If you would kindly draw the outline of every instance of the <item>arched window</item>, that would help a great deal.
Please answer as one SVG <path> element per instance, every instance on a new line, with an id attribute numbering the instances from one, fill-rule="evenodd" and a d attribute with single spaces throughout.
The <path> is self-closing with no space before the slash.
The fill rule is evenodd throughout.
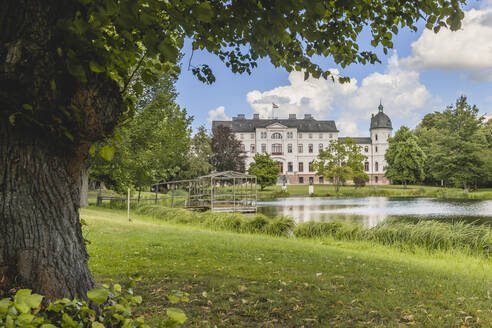
<path id="1" fill-rule="evenodd" d="M 378 146 L 375 146 L 375 151 L 377 154 L 378 150 Z"/>
<path id="2" fill-rule="evenodd" d="M 367 153 L 369 149 L 369 147 L 367 146 L 365 146 L 364 151 Z"/>
<path id="3" fill-rule="evenodd" d="M 272 153 L 273 155 L 277 155 L 282 154 L 282 144 L 272 144 Z"/>
<path id="4" fill-rule="evenodd" d="M 369 171 L 369 162 L 366 161 L 364 164 L 364 169 L 365 171 Z"/>
<path id="5" fill-rule="evenodd" d="M 274 139 L 282 139 L 282 134 L 277 132 L 276 132 L 272 134 L 271 138 Z"/>
<path id="6" fill-rule="evenodd" d="M 378 172 L 378 162 L 375 162 L 375 172 Z"/>

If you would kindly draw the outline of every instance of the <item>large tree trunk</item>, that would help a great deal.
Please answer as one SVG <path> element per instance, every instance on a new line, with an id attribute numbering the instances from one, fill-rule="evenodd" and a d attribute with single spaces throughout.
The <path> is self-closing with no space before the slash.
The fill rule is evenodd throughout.
<path id="1" fill-rule="evenodd" d="M 79 220 L 79 214 L 81 178 L 90 147 L 93 142 L 111 134 L 124 108 L 118 85 L 104 74 L 87 71 L 87 82 L 81 82 L 68 73 L 66 54 L 67 47 L 62 30 L 57 30 L 60 15 L 75 16 L 76 2 L 47 0 L 26 0 L 8 1 L 0 0 L 0 98 L 0 296 L 15 287 L 29 288 L 44 295 L 50 300 L 62 297 L 86 297 L 86 292 L 95 285 L 88 268 L 88 256 Z"/>
<path id="2" fill-rule="evenodd" d="M 78 212 L 80 197 L 80 189 L 79 184 L 67 169 L 67 158 L 61 158 L 56 149 L 56 145 L 45 143 L 41 140 L 18 132 L 3 120 L 0 124 L 0 184 L 0 267 L 0 294 L 6 294 L 11 287 L 30 288 L 53 299 L 57 298 L 79 296 L 85 297 L 86 291 L 95 285 L 87 266 L 88 256 L 81 230 Z"/>

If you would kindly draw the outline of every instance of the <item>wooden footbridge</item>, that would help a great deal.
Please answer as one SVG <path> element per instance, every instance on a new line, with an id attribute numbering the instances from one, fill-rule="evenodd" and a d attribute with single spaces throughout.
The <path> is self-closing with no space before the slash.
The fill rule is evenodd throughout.
<path id="1" fill-rule="evenodd" d="M 256 176 L 234 171 L 226 171 L 198 177 L 194 179 L 162 182 L 153 185 L 152 189 L 156 194 L 156 199 L 159 199 L 159 194 L 166 193 L 168 199 L 172 199 L 174 205 L 174 199 L 178 197 L 185 198 L 185 208 L 192 210 L 200 211 L 211 210 L 217 212 L 240 212 L 247 213 L 256 212 L 257 208 L 257 180 Z M 180 194 L 180 196 L 175 196 L 175 194 Z"/>

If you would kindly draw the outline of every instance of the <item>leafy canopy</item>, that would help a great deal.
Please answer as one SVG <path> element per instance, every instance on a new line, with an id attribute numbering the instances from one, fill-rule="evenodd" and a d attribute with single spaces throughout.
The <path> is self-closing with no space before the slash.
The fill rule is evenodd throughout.
<path id="1" fill-rule="evenodd" d="M 338 192 L 341 184 L 348 180 L 356 178 L 367 180 L 368 177 L 366 173 L 365 175 L 363 161 L 368 158 L 361 153 L 362 147 L 358 145 L 350 138 L 346 138 L 345 141 L 341 139 L 331 141 L 325 150 L 318 155 L 318 160 L 312 164 L 318 175 L 333 179 L 337 192 Z"/>
<path id="2" fill-rule="evenodd" d="M 406 182 L 412 182 L 423 181 L 425 176 L 424 169 L 424 163 L 426 158 L 425 154 L 418 144 L 417 138 L 407 126 L 402 126 L 395 134 L 394 138 L 389 138 L 389 147 L 385 154 L 385 159 L 388 164 L 385 169 L 385 176 L 391 180 L 404 182 L 406 187 Z"/>
<path id="3" fill-rule="evenodd" d="M 278 164 L 272 159 L 268 153 L 264 154 L 257 153 L 254 157 L 254 163 L 251 164 L 248 170 L 249 174 L 257 176 L 257 182 L 260 186 L 262 191 L 265 187 L 274 185 L 277 181 L 280 174 Z"/>
<path id="4" fill-rule="evenodd" d="M 477 106 L 468 104 L 466 96 L 460 96 L 454 106 L 449 106 L 442 112 L 436 112 L 426 115 L 416 131 L 419 145 L 427 155 L 425 166 L 426 173 L 435 181 L 467 188 L 480 182 L 490 182 L 490 172 L 492 168 L 489 160 L 491 156 L 490 151 L 491 147 L 488 141 L 487 124 L 484 124 L 484 117 L 479 115 L 479 110 Z"/>
<path id="5" fill-rule="evenodd" d="M 66 86 L 68 76 L 82 84 L 107 79 L 115 82 L 130 114 L 146 86 L 156 83 L 161 72 L 177 76 L 180 72 L 180 55 L 186 40 L 191 40 L 192 51 L 201 50 L 214 54 L 235 73 L 251 73 L 259 59 L 268 57 L 275 67 L 305 72 L 305 77 L 328 78 L 332 73 L 314 62 L 317 56 L 331 57 L 336 64 L 345 67 L 353 63 L 367 64 L 380 61 L 372 49 L 360 49 L 357 37 L 364 31 L 371 33 L 371 47 L 382 47 L 384 54 L 393 47 L 392 37 L 405 27 L 416 30 L 418 21 L 425 20 L 426 27 L 437 32 L 443 27 L 455 30 L 460 28 L 464 14 L 460 7 L 466 0 L 378 1 L 356 0 L 351 1 L 287 0 L 281 1 L 259 0 L 235 1 L 211 0 L 69 0 L 54 5 L 59 7 L 54 13 L 52 28 L 53 41 L 45 52 L 56 59 L 57 72 L 42 81 L 49 89 L 49 107 L 34 95 L 14 100 L 15 105 L 7 114 L 13 124 L 20 116 L 26 121 L 56 130 L 62 129 L 67 137 L 73 141 L 78 120 L 84 119 L 73 106 L 67 104 L 67 94 L 71 92 Z M 200 81 L 211 83 L 216 80 L 208 64 L 193 63 L 190 54 L 189 67 Z M 35 72 L 39 61 L 33 60 L 25 63 L 25 71 Z M 8 40 L 10 52 L 15 53 L 15 40 Z M 341 82 L 349 80 L 345 77 L 340 77 Z"/>
<path id="6" fill-rule="evenodd" d="M 212 155 L 210 158 L 211 163 L 216 172 L 229 171 L 234 171 L 245 172 L 245 155 L 241 141 L 237 140 L 236 137 L 230 128 L 222 125 L 219 125 L 213 128 L 212 133 L 211 145 Z"/>
<path id="7" fill-rule="evenodd" d="M 141 189 L 154 183 L 164 180 L 169 180 L 182 173 L 186 166 L 190 149 L 191 137 L 191 117 L 187 116 L 186 110 L 182 110 L 175 102 L 176 95 L 172 79 L 167 76 L 163 76 L 156 85 L 148 89 L 146 100 L 140 103 L 136 115 L 126 124 L 119 129 L 116 139 L 108 139 L 97 147 L 102 150 L 98 154 L 103 155 L 109 149 L 114 149 L 114 156 L 111 161 L 107 161 L 108 157 L 104 159 L 96 155 L 92 160 L 92 177 L 100 181 L 104 181 L 107 186 L 119 191 L 125 191 L 127 187 Z"/>

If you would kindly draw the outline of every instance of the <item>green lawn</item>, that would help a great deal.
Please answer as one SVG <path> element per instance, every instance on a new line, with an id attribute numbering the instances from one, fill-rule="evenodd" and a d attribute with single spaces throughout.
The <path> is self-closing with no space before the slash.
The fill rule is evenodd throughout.
<path id="1" fill-rule="evenodd" d="M 128 223 L 124 212 L 90 207 L 82 210 L 81 215 L 89 224 L 85 235 L 89 239 L 90 267 L 98 282 L 125 282 L 129 277 L 142 276 L 136 291 L 145 298 L 141 312 L 152 322 L 162 321 L 167 303 L 165 295 L 172 290 L 180 290 L 190 293 L 190 303 L 179 304 L 189 316 L 188 327 L 403 327 L 409 326 L 432 327 L 492 327 L 492 261 L 478 257 L 469 257 L 459 253 L 428 253 L 418 250 L 411 253 L 400 252 L 397 248 L 378 246 L 367 242 L 313 241 L 211 231 L 163 223 L 146 217 L 133 216 L 133 223 Z"/>

